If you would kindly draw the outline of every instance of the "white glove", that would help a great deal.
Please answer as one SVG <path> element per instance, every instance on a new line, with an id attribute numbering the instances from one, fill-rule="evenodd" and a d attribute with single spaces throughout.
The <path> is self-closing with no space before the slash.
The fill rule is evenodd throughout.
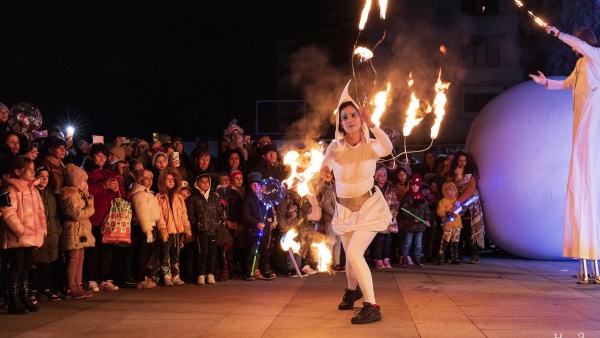
<path id="1" fill-rule="evenodd" d="M 558 35 L 560 32 L 556 27 L 552 26 L 548 26 L 546 27 L 546 31 L 548 34 L 552 34 L 554 36 L 558 36 Z"/>
<path id="2" fill-rule="evenodd" d="M 147 243 L 152 243 L 154 240 L 152 233 L 152 231 L 147 231 L 149 232 L 146 232 L 147 239 Z"/>

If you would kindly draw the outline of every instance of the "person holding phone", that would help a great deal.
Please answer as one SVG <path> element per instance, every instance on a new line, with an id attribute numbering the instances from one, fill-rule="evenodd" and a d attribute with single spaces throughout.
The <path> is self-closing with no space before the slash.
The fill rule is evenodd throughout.
<path id="1" fill-rule="evenodd" d="M 478 175 L 478 170 L 473 158 L 465 152 L 457 152 L 451 163 L 450 170 L 450 174 L 446 177 L 446 182 L 453 182 L 456 186 L 458 190 L 458 196 L 454 206 L 456 210 L 471 197 L 475 195 L 479 196 L 476 186 L 476 179 Z M 478 200 L 469 206 L 467 212 L 462 216 L 463 224 L 463 230 L 461 233 L 461 239 L 459 247 L 463 247 L 470 252 L 471 258 L 469 264 L 477 264 L 480 262 L 479 253 L 479 248 L 483 248 L 485 243 L 484 238 L 485 233 L 483 219 L 483 214 L 480 201 Z"/>

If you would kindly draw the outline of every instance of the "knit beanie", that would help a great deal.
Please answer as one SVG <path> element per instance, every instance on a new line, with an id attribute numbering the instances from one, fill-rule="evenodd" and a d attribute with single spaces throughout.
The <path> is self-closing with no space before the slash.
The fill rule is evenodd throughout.
<path id="1" fill-rule="evenodd" d="M 251 184 L 255 182 L 261 183 L 262 181 L 262 175 L 258 172 L 252 172 L 247 175 L 248 180 L 248 183 Z"/>
<path id="2" fill-rule="evenodd" d="M 158 156 L 164 156 L 168 161 L 167 155 L 164 153 L 162 152 L 158 152 L 154 154 L 153 155 L 151 159 L 151 166 L 154 168 L 155 161 Z"/>
<path id="3" fill-rule="evenodd" d="M 5 110 L 9 111 L 8 107 L 4 104 L 0 102 L 0 110 Z"/>
<path id="4" fill-rule="evenodd" d="M 414 173 L 416 174 L 412 175 L 410 182 L 410 185 L 418 185 L 419 187 L 421 186 L 423 182 L 420 174 Z"/>
<path id="5" fill-rule="evenodd" d="M 273 144 L 271 143 L 264 146 L 260 149 L 261 151 L 261 155 L 265 155 L 269 152 L 272 151 L 277 152 L 277 148 L 276 144 Z"/>
<path id="6" fill-rule="evenodd" d="M 66 185 L 75 187 L 81 189 L 83 183 L 88 177 L 87 173 L 82 169 L 78 167 L 73 164 L 66 164 Z"/>
<path id="7" fill-rule="evenodd" d="M 230 180 L 234 181 L 233 180 L 238 176 L 242 176 L 243 178 L 243 173 L 239 170 L 235 170 L 235 169 L 231 171 L 230 176 Z"/>
<path id="8" fill-rule="evenodd" d="M 387 175 L 387 168 L 385 166 L 381 165 L 378 169 L 376 169 L 374 176 L 376 179 L 380 173 L 386 173 Z"/>
<path id="9" fill-rule="evenodd" d="M 224 136 L 229 136 L 235 130 L 236 130 L 241 134 L 245 133 L 244 132 L 242 128 L 237 125 L 237 119 L 233 119 L 229 124 L 227 128 L 224 132 Z"/>
<path id="10" fill-rule="evenodd" d="M 41 165 L 37 166 L 34 170 L 36 178 L 38 174 L 42 171 L 47 171 L 48 173 L 50 172 L 48 168 L 47 167 L 43 165 Z M 1 106 L 0 108 L 1 110 Z"/>
<path id="11" fill-rule="evenodd" d="M 122 147 L 114 147 L 112 148 L 108 151 L 117 157 L 117 158 L 121 160 L 125 160 L 126 156 L 125 149 Z"/>
<path id="12" fill-rule="evenodd" d="M 136 173 L 136 183 L 141 184 L 141 181 L 145 178 L 149 178 L 153 179 L 153 174 L 150 170 L 144 169 L 140 170 L 139 169 Z"/>

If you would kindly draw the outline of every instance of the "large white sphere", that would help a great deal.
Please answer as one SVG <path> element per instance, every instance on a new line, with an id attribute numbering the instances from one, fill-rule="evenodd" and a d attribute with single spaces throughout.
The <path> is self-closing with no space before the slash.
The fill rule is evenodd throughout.
<path id="1" fill-rule="evenodd" d="M 572 141 L 573 110 L 571 90 L 548 90 L 532 81 L 527 81 L 503 92 L 485 106 L 474 121 L 470 129 L 466 144 L 467 151 L 473 155 L 480 171 L 478 186 L 481 194 L 487 237 L 502 249 L 517 256 L 533 259 L 562 259 L 563 244 L 564 207 Z"/>

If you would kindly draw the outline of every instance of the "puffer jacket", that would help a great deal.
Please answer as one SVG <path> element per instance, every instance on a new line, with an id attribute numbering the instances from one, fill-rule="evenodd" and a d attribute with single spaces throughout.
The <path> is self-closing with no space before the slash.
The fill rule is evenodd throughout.
<path id="1" fill-rule="evenodd" d="M 160 210 L 161 210 L 156 197 L 151 190 L 138 183 L 133 183 L 127 193 L 126 199 L 131 202 L 133 211 L 132 224 L 139 224 L 143 233 L 145 233 L 154 229 L 160 217 Z"/>
<path id="2" fill-rule="evenodd" d="M 226 219 L 225 214 L 225 210 L 218 195 L 213 192 L 209 192 L 208 199 L 202 194 L 198 188 L 194 185 L 194 194 L 188 198 L 188 213 L 190 221 L 199 231 L 206 231 L 207 235 L 212 235 L 216 234 L 218 229 Z"/>
<path id="3" fill-rule="evenodd" d="M 89 219 L 95 213 L 94 200 L 91 194 L 88 199 L 84 197 L 82 191 L 74 187 L 64 187 L 60 190 L 59 201 L 64 218 L 63 229 L 61 236 L 61 248 L 64 250 L 75 250 L 87 247 L 93 247 L 95 244 L 95 239 L 91 231 L 92 226 Z"/>
<path id="4" fill-rule="evenodd" d="M 456 189 L 455 184 L 451 182 L 447 182 L 442 185 L 442 193 L 444 197 L 440 200 L 438 206 L 437 210 L 437 214 L 441 217 L 442 221 L 446 221 L 447 217 L 446 216 L 447 212 L 452 212 L 454 209 L 454 203 L 458 200 L 455 198 L 453 199 L 449 198 L 445 191 L 452 186 Z M 457 228 L 462 229 L 462 222 L 460 214 L 454 217 L 454 221 L 449 221 L 444 225 L 443 230 L 451 230 Z"/>
<path id="5" fill-rule="evenodd" d="M 47 227 L 47 235 L 44 240 L 44 244 L 33 252 L 33 263 L 50 263 L 55 261 L 58 259 L 59 247 L 59 242 L 62 231 L 61 216 L 60 210 L 56 196 L 49 186 L 42 190 L 38 190 L 43 202 L 45 210 Z"/>
<path id="6" fill-rule="evenodd" d="M 29 182 L 24 181 L 4 175 L 2 178 L 2 191 L 8 192 L 11 200 L 12 206 L 7 208 L 2 217 L 4 222 L 0 226 L 0 244 L 2 248 L 6 249 L 22 247 L 39 247 L 43 245 L 44 239 L 47 233 L 47 229 L 44 206 L 37 188 Z"/>
<path id="7" fill-rule="evenodd" d="M 160 215 L 157 226 L 159 230 L 166 229 L 168 234 L 173 234 L 184 233 L 185 229 L 190 227 L 190 222 L 188 219 L 188 214 L 185 202 L 183 196 L 177 193 L 173 193 L 173 200 L 171 204 L 168 194 L 158 193 L 156 196 L 160 209 Z"/>
<path id="8" fill-rule="evenodd" d="M 88 163 L 83 166 L 88 176 L 89 193 L 94 197 L 95 213 L 89 218 L 93 226 L 98 226 L 102 225 L 110 209 L 112 200 L 115 198 L 125 198 L 126 192 L 123 186 L 119 186 L 119 192 L 114 192 L 104 187 L 105 182 L 118 176 L 117 173 L 105 167 L 101 168 L 92 163 Z"/>
<path id="9" fill-rule="evenodd" d="M 402 201 L 402 208 L 407 210 L 416 215 L 422 219 L 428 221 L 430 218 L 430 211 L 429 206 L 426 200 L 424 199 L 415 200 L 413 195 L 409 190 L 405 195 Z M 407 232 L 424 232 L 427 228 L 425 224 L 419 221 L 415 222 L 415 218 L 406 212 L 402 212 L 402 218 L 404 225 L 404 230 Z"/>

